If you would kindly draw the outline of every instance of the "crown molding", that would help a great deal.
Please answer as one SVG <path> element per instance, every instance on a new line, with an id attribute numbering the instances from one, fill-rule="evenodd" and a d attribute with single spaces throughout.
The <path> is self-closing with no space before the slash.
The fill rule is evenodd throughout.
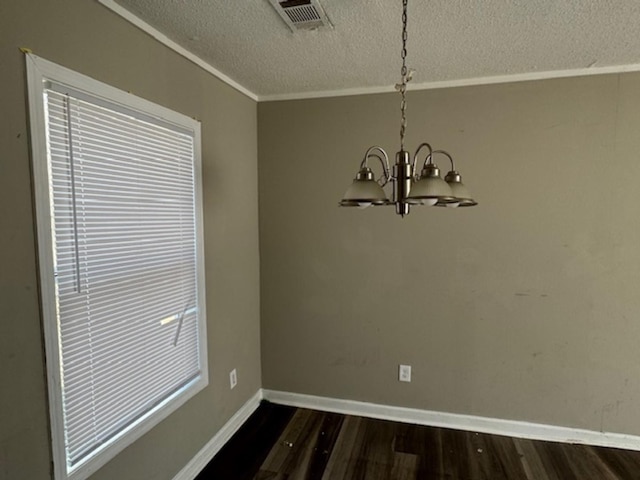
<path id="1" fill-rule="evenodd" d="M 258 95 L 234 80 L 211 65 L 204 60 L 189 51 L 172 40 L 160 31 L 112 0 L 97 0 L 107 8 L 131 23 L 167 47 L 189 60 L 228 85 L 255 101 L 259 100 Z"/>
<path id="2" fill-rule="evenodd" d="M 209 73 L 238 91 L 257 102 L 265 102 L 335 97 L 389 93 L 396 92 L 395 86 L 375 86 L 304 92 L 259 95 L 245 87 L 204 60 L 178 44 L 154 27 L 112 0 L 97 0 L 103 5 L 154 38 L 161 43 L 194 63 Z M 640 72 L 640 64 L 620 65 L 523 73 L 428 82 L 409 84 L 408 90 L 413 91 L 509 83 L 585 76 L 634 72 Z"/>
<path id="3" fill-rule="evenodd" d="M 634 72 L 640 72 L 640 63 L 624 65 L 593 67 L 579 69 L 559 70 L 480 77 L 409 84 L 407 90 L 414 91 L 498 84 L 576 77 Z M 395 86 L 376 86 L 368 87 L 342 89 L 284 94 L 260 95 L 258 100 L 262 102 L 321 98 L 374 94 L 397 92 Z"/>

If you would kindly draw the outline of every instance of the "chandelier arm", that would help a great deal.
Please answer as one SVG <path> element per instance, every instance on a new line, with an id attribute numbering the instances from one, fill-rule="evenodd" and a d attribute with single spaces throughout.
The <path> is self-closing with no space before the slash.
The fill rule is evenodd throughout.
<path id="1" fill-rule="evenodd" d="M 382 166 L 383 171 L 383 175 L 375 181 L 381 186 L 384 187 L 389 181 L 389 176 L 387 168 L 383 159 L 380 155 L 374 154 L 369 154 L 368 158 L 375 158 L 379 161 Z"/>
<path id="2" fill-rule="evenodd" d="M 448 157 L 450 161 L 451 165 L 451 170 L 455 172 L 455 167 L 453 158 L 452 157 L 447 151 L 443 150 L 435 150 L 431 152 L 425 161 L 424 165 L 426 166 L 427 162 L 427 159 L 431 162 L 433 161 L 432 157 L 436 154 L 442 154 Z"/>
<path id="3" fill-rule="evenodd" d="M 433 154 L 433 150 L 430 144 L 425 142 L 421 144 L 420 144 L 415 153 L 414 156 L 412 168 L 412 175 L 415 177 L 419 176 L 419 172 L 416 169 L 417 165 L 418 155 L 422 148 L 426 147 L 428 149 L 429 153 L 427 157 L 428 159 Z"/>
<path id="4" fill-rule="evenodd" d="M 390 165 L 388 156 L 385 150 L 378 146 L 372 146 L 367 150 L 363 159 L 361 163 L 361 168 L 366 167 L 368 162 L 368 158 L 373 157 L 377 158 L 380 162 L 382 166 L 384 182 L 379 185 L 384 186 L 392 179 Z M 382 154 L 382 157 L 373 153 L 372 152 L 376 151 Z M 379 179 L 377 183 L 380 183 Z"/>

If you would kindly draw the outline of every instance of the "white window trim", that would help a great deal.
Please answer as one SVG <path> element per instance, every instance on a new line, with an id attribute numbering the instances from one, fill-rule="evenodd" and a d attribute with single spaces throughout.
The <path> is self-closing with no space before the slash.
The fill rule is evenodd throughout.
<path id="1" fill-rule="evenodd" d="M 55 480 L 84 480 L 181 406 L 208 385 L 208 373 L 206 319 L 202 195 L 201 156 L 201 129 L 198 121 L 63 67 L 32 54 L 26 54 L 34 192 L 38 241 L 41 306 L 46 356 L 53 464 Z M 67 85 L 73 88 L 144 113 L 193 132 L 194 138 L 194 164 L 197 260 L 199 347 L 202 373 L 198 379 L 153 409 L 131 427 L 120 433 L 98 450 L 89 458 L 68 471 L 65 448 L 63 410 L 55 288 L 54 281 L 53 249 L 51 233 L 50 202 L 44 100 L 44 84 L 46 80 Z"/>

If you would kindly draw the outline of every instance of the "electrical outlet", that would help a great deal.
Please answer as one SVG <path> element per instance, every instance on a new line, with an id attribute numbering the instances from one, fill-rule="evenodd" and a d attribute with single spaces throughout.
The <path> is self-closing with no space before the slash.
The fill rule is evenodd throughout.
<path id="1" fill-rule="evenodd" d="M 236 369 L 234 369 L 229 373 L 230 389 L 236 388 L 235 387 L 237 384 L 237 373 Z"/>
<path id="2" fill-rule="evenodd" d="M 411 366 L 409 365 L 399 365 L 399 381 L 404 382 L 411 382 Z"/>

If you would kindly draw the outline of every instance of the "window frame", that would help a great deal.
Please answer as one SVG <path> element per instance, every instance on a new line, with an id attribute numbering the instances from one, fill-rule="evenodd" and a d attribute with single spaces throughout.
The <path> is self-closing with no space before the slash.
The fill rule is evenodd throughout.
<path id="1" fill-rule="evenodd" d="M 201 140 L 201 124 L 196 120 L 31 54 L 26 53 L 26 64 L 32 164 L 33 190 L 35 207 L 41 314 L 44 336 L 51 437 L 54 476 L 56 480 L 84 480 L 172 413 L 208 385 L 208 361 L 206 319 L 202 181 Z M 59 330 L 57 319 L 50 193 L 44 94 L 46 81 L 66 85 L 73 89 L 128 109 L 138 111 L 150 117 L 193 133 L 194 143 L 194 193 L 195 205 L 198 333 L 198 345 L 200 356 L 201 374 L 189 384 L 163 401 L 100 447 L 86 459 L 70 469 L 67 463 L 64 424 Z"/>

